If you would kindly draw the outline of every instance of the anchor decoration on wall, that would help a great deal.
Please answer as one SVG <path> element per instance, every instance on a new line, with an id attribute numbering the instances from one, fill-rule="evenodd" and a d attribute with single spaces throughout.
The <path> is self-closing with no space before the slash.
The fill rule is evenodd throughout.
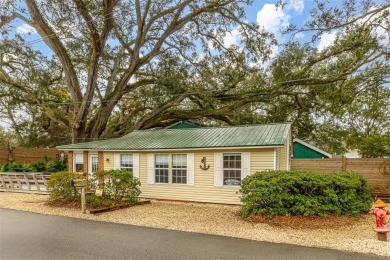
<path id="1" fill-rule="evenodd" d="M 206 157 L 203 157 L 201 161 L 201 163 L 204 165 L 200 165 L 200 168 L 203 170 L 208 170 L 210 167 L 210 165 L 207 165 L 206 167 Z"/>

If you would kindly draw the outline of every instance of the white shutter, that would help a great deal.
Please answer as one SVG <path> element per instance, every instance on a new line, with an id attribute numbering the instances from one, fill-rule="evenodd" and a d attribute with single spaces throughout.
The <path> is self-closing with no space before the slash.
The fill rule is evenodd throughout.
<path id="1" fill-rule="evenodd" d="M 214 153 L 214 186 L 221 187 L 223 186 L 223 154 L 221 153 Z"/>
<path id="2" fill-rule="evenodd" d="M 192 153 L 188 154 L 187 155 L 187 184 L 193 186 L 194 184 L 194 154 Z"/>
<path id="3" fill-rule="evenodd" d="M 172 183 L 172 155 L 168 154 L 167 153 L 168 161 L 168 183 Z"/>
<path id="4" fill-rule="evenodd" d="M 154 154 L 147 154 L 147 183 L 149 184 L 153 184 L 155 183 L 155 179 L 154 168 L 155 158 Z"/>
<path id="5" fill-rule="evenodd" d="M 118 169 L 119 171 L 120 167 L 120 154 L 116 153 L 114 155 L 114 169 Z"/>
<path id="6" fill-rule="evenodd" d="M 273 170 L 276 170 L 276 166 L 277 158 L 276 159 L 277 153 L 276 148 L 274 148 L 274 166 Z"/>
<path id="7" fill-rule="evenodd" d="M 243 179 L 250 174 L 251 160 L 251 153 L 249 152 L 243 152 L 242 155 L 242 168 L 241 179 Z"/>
<path id="8" fill-rule="evenodd" d="M 140 178 L 139 167 L 139 154 L 133 154 L 133 176 L 137 178 Z"/>

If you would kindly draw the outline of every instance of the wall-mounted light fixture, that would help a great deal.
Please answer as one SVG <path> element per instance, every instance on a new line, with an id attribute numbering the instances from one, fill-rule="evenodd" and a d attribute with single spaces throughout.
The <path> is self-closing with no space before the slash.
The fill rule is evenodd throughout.
<path id="1" fill-rule="evenodd" d="M 107 158 L 104 160 L 108 163 L 110 161 L 109 158 Z"/>

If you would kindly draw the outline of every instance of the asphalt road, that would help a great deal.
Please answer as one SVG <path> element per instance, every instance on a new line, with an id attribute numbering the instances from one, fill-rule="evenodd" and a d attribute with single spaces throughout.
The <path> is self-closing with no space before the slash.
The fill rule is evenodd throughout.
<path id="1" fill-rule="evenodd" d="M 385 259 L 385 258 L 368 255 L 344 252 L 340 251 L 254 241 L 242 239 L 168 230 L 133 226 L 46 215 L 10 210 L 0 209 L 0 259 L 4 260 L 9 259 L 290 259 L 311 259 L 351 259 L 355 260 L 372 259 Z"/>

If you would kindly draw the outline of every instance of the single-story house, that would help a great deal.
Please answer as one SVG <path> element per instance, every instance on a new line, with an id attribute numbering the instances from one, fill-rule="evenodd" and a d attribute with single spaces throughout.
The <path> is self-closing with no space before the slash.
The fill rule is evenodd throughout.
<path id="1" fill-rule="evenodd" d="M 292 159 L 301 159 L 308 158 L 312 159 L 327 158 L 332 158 L 332 155 L 310 144 L 299 139 L 295 138 L 293 141 L 293 152 Z"/>
<path id="2" fill-rule="evenodd" d="M 291 141 L 291 126 L 288 122 L 281 124 L 272 124 L 240 126 L 142 130 L 135 131 L 120 138 L 91 142 L 57 146 L 58 149 L 67 151 L 69 171 L 78 172 L 91 172 L 102 169 L 125 169 L 130 171 L 141 180 L 141 198 L 235 204 L 240 204 L 238 192 L 240 188 L 241 180 L 248 175 L 258 171 L 281 169 L 290 169 Z"/>

